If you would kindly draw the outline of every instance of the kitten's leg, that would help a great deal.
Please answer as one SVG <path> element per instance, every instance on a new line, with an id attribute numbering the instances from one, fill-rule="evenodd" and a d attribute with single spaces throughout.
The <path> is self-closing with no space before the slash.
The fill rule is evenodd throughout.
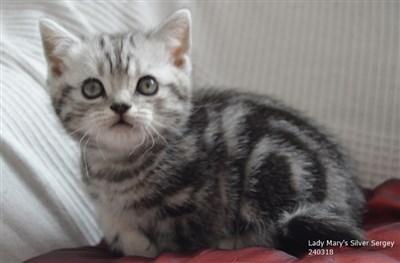
<path id="1" fill-rule="evenodd" d="M 157 256 L 159 252 L 157 248 L 141 231 L 137 230 L 128 230 L 120 234 L 119 244 L 118 244 L 124 255 L 135 256 L 141 256 L 149 258 L 153 258 Z"/>
<path id="2" fill-rule="evenodd" d="M 226 238 L 222 240 L 220 240 L 218 244 L 218 248 L 221 249 L 228 250 L 237 248 L 236 247 L 236 243 L 237 241 L 232 237 L 230 238 Z"/>
<path id="3" fill-rule="evenodd" d="M 346 241 L 349 245 L 351 240 L 365 240 L 361 230 L 356 225 L 356 221 L 332 209 L 326 208 L 325 206 L 316 204 L 318 205 L 310 205 L 301 207 L 291 213 L 285 213 L 278 224 L 277 243 L 275 247 L 288 253 L 297 256 L 309 249 L 309 242 L 322 240 L 326 246 L 327 240 L 338 241 Z"/>
<path id="4" fill-rule="evenodd" d="M 158 251 L 155 245 L 151 243 L 149 239 L 143 234 L 139 231 L 123 231 L 121 235 L 117 233 L 110 239 L 110 233 L 105 237 L 110 248 L 115 254 L 120 255 L 137 256 L 141 256 L 150 258 L 154 258 L 158 255 Z"/>
<path id="5" fill-rule="evenodd" d="M 98 206 L 99 211 L 98 212 L 99 217 L 98 220 L 100 225 L 103 230 L 106 241 L 110 247 L 114 252 L 121 253 L 125 255 L 140 256 L 152 258 L 158 256 L 158 250 L 155 244 L 151 242 L 147 236 L 141 231 L 135 227 L 133 221 L 126 220 L 125 224 L 123 218 L 117 218 L 111 214 L 106 211 L 101 210 Z"/>

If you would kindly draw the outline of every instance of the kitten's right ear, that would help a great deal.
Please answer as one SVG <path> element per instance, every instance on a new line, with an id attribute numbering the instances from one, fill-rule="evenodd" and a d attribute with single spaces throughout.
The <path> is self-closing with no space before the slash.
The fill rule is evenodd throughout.
<path id="1" fill-rule="evenodd" d="M 63 60 L 69 49 L 74 43 L 78 43 L 80 40 L 61 26 L 55 22 L 49 19 L 40 19 L 39 25 L 45 56 L 52 73 L 56 76 L 61 76 L 64 69 L 64 65 Z"/>
<path id="2" fill-rule="evenodd" d="M 151 34 L 153 37 L 163 41 L 166 47 L 170 52 L 174 61 L 173 61 L 176 66 L 181 68 L 184 67 L 188 67 L 189 58 L 188 57 L 190 52 L 191 44 L 191 18 L 190 11 L 186 9 L 182 9 L 177 11 L 168 18 L 163 23 L 153 30 Z"/>

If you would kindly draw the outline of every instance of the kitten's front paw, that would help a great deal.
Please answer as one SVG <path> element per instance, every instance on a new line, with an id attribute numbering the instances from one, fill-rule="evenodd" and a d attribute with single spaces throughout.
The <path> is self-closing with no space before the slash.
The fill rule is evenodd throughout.
<path id="1" fill-rule="evenodd" d="M 124 255 L 127 256 L 139 256 L 149 258 L 154 258 L 158 256 L 158 252 L 157 248 L 153 245 L 151 245 L 151 246 L 144 250 L 138 250 L 133 247 L 125 249 L 124 250 Z"/>
<path id="2" fill-rule="evenodd" d="M 124 255 L 129 256 L 140 256 L 148 258 L 155 258 L 159 254 L 157 247 L 144 235 L 138 231 L 130 231 L 132 232 L 124 233 L 122 236 L 119 244 Z"/>
<path id="3" fill-rule="evenodd" d="M 226 238 L 222 240 L 221 240 L 218 245 L 218 247 L 219 249 L 230 250 L 235 248 L 235 243 L 236 243 L 234 239 L 235 238 Z"/>

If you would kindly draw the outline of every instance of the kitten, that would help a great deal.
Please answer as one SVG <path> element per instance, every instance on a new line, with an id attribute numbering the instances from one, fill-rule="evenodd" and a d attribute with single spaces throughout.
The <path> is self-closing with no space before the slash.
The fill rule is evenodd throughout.
<path id="1" fill-rule="evenodd" d="M 97 208 L 99 223 L 111 248 L 126 255 L 154 257 L 164 251 L 188 251 L 203 248 L 235 249 L 252 246 L 272 247 L 297 255 L 306 250 L 310 241 L 363 239 L 362 233 L 356 226 L 360 222 L 364 200 L 347 159 L 332 138 L 325 135 L 318 127 L 295 111 L 268 97 L 235 92 L 198 89 L 192 91 L 190 50 L 191 44 L 191 22 L 189 10 L 179 10 L 155 29 L 146 32 L 138 30 L 123 34 L 76 37 L 51 20 L 41 20 L 40 27 L 45 54 L 48 64 L 48 79 L 53 106 L 65 129 L 81 144 L 83 181 Z"/>

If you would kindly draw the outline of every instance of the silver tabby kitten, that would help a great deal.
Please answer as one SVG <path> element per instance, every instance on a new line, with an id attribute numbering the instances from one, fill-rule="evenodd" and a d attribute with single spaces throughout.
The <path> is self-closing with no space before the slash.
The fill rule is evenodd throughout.
<path id="1" fill-rule="evenodd" d="M 208 247 L 230 249 L 252 246 L 274 247 L 296 255 L 307 249 L 309 240 L 343 240 L 364 239 L 356 225 L 360 222 L 364 198 L 354 179 L 350 165 L 333 140 L 322 133 L 320 129 L 298 113 L 267 97 L 234 92 L 199 89 L 192 91 L 190 51 L 191 41 L 191 19 L 188 10 L 180 10 L 155 29 L 145 32 L 140 30 L 122 34 L 76 37 L 51 20 L 41 20 L 40 29 L 49 70 L 48 80 L 52 100 L 56 113 L 66 129 L 81 144 L 83 180 L 97 208 L 99 223 L 110 246 L 126 255 L 154 257 L 163 251 L 185 251 Z"/>

